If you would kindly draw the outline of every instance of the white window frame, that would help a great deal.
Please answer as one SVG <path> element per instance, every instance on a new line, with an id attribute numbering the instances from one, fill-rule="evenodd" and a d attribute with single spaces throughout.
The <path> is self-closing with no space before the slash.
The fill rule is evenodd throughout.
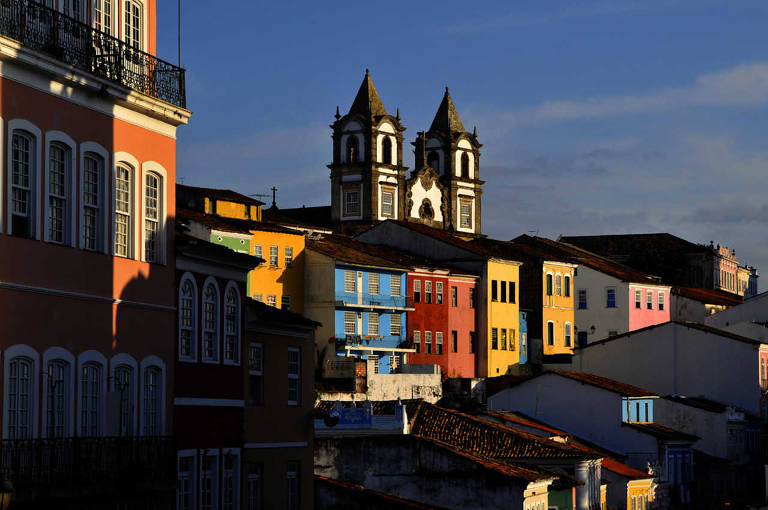
<path id="1" fill-rule="evenodd" d="M 248 389 L 250 398 L 249 402 L 254 402 L 250 380 L 251 377 L 257 377 L 261 378 L 260 393 L 257 405 L 262 407 L 264 404 L 264 360 L 265 356 L 264 345 L 262 342 L 249 342 L 248 359 L 249 389 Z M 258 363 L 253 362 L 258 360 Z"/>
<path id="2" fill-rule="evenodd" d="M 114 256 L 130 259 L 138 260 L 139 252 L 136 248 L 140 238 L 138 230 L 140 222 L 137 219 L 138 209 L 136 203 L 137 197 L 143 196 L 139 188 L 140 180 L 138 175 L 140 167 L 138 160 L 130 154 L 123 152 L 113 153 L 112 162 L 113 160 L 110 192 L 111 200 L 111 242 L 110 253 Z M 117 254 L 115 249 L 116 229 L 116 187 L 117 169 L 122 166 L 129 171 L 129 189 L 132 195 L 129 197 L 130 217 L 128 231 L 129 238 L 126 257 Z"/>
<path id="3" fill-rule="evenodd" d="M 287 510 L 299 510 L 301 507 L 301 482 L 302 478 L 301 473 L 301 462 L 298 460 L 290 460 L 286 465 L 286 486 Z M 290 497 L 290 492 L 291 488 L 290 483 L 291 478 L 289 468 L 290 470 L 291 465 L 295 465 L 296 469 L 294 477 L 296 481 L 296 492 L 295 499 L 292 504 Z"/>
<path id="4" fill-rule="evenodd" d="M 239 366 L 241 357 L 241 331 L 242 315 L 241 296 L 240 291 L 237 285 L 234 281 L 229 281 L 226 286 L 224 292 L 223 309 L 224 327 L 222 328 L 224 340 L 222 347 L 222 357 L 224 365 L 232 365 Z M 226 345 L 228 334 L 226 330 L 227 316 L 227 298 L 228 294 L 233 288 L 236 299 L 236 310 L 234 340 L 235 343 L 233 351 L 234 359 L 227 359 L 226 354 Z"/>
<path id="5" fill-rule="evenodd" d="M 344 293 L 357 293 L 357 281 L 356 272 L 352 270 L 344 270 Z M 351 288 L 353 290 L 348 290 Z"/>
<path id="6" fill-rule="evenodd" d="M 390 314 L 390 336 L 400 336 L 402 331 L 402 319 L 401 314 L 397 313 L 392 313 L 394 314 Z"/>
<path id="7" fill-rule="evenodd" d="M 78 437 L 95 437 L 88 434 L 83 435 L 82 430 L 83 423 L 82 410 L 83 389 L 82 384 L 82 374 L 83 368 L 87 365 L 93 364 L 99 368 L 99 392 L 96 410 L 96 437 L 103 436 L 105 432 L 106 412 L 105 413 L 107 385 L 107 360 L 103 354 L 95 350 L 89 350 L 79 354 L 77 362 L 77 379 L 78 383 L 77 400 L 77 418 L 76 429 Z"/>
<path id="8" fill-rule="evenodd" d="M 295 380 L 297 387 L 297 399 L 292 400 L 288 398 L 287 402 L 289 406 L 300 406 L 302 401 L 302 390 L 301 386 L 302 382 L 301 372 L 302 368 L 302 358 L 301 360 L 302 351 L 300 347 L 288 347 L 287 372 L 287 378 L 289 382 L 288 389 L 290 393 L 290 381 Z M 289 369 L 291 363 L 289 354 L 293 352 L 298 353 L 297 364 L 298 369 L 296 373 L 292 373 Z"/>
<path id="9" fill-rule="evenodd" d="M 206 457 L 214 457 L 215 459 L 213 463 L 214 470 L 210 477 L 211 479 L 211 509 L 219 509 L 219 497 L 220 493 L 219 486 L 219 476 L 220 470 L 219 453 L 219 449 L 200 449 L 199 476 L 199 508 L 203 509 L 203 490 L 204 486 L 203 481 L 203 476 Z"/>
<path id="10" fill-rule="evenodd" d="M 355 311 L 344 311 L 344 335 L 357 335 L 357 317 Z M 351 316 L 352 320 L 348 322 L 348 318 Z M 350 325 L 352 326 L 349 330 L 348 327 Z"/>
<path id="11" fill-rule="evenodd" d="M 653 296 L 654 292 L 651 290 L 647 290 L 645 291 L 646 297 L 646 309 L 649 310 L 654 310 L 653 305 L 654 301 L 653 300 Z"/>
<path id="12" fill-rule="evenodd" d="M 246 510 L 262 510 L 263 494 L 263 471 L 262 466 L 259 462 L 257 469 L 257 472 L 249 472 L 247 476 L 247 487 L 246 498 L 247 506 Z M 254 486 L 258 490 L 254 491 Z"/>
<path id="13" fill-rule="evenodd" d="M 605 303 L 605 307 L 608 308 L 618 308 L 617 298 L 616 287 L 612 286 L 609 286 L 605 288 L 605 296 L 606 298 Z M 613 292 L 613 306 L 608 306 L 609 302 L 608 300 L 608 296 L 611 291 Z"/>
<path id="14" fill-rule="evenodd" d="M 435 345 L 434 354 L 438 355 L 442 355 L 443 353 L 443 333 L 442 331 L 438 331 L 436 332 L 435 333 Z"/>
<path id="15" fill-rule="evenodd" d="M 554 346 L 556 342 L 555 337 L 555 326 L 554 321 L 546 321 L 547 328 L 546 333 L 546 345 Z M 550 337 L 550 327 L 552 333 Z"/>
<path id="16" fill-rule="evenodd" d="M 189 361 L 193 362 L 197 361 L 198 328 L 199 304 L 200 302 L 196 280 L 192 274 L 188 272 L 181 277 L 178 289 L 178 355 L 179 361 Z M 181 289 L 187 281 L 191 282 L 193 291 L 192 300 L 192 309 L 191 344 L 190 355 L 186 356 L 182 355 L 182 307 L 182 294 Z"/>
<path id="17" fill-rule="evenodd" d="M 269 306 L 276 307 L 276 295 L 268 295 L 266 304 Z"/>
<path id="18" fill-rule="evenodd" d="M 573 328 L 571 322 L 564 322 L 564 345 L 567 347 L 573 347 Z"/>
<path id="19" fill-rule="evenodd" d="M 167 231 L 166 227 L 167 223 L 167 189 L 168 185 L 167 172 L 163 166 L 154 161 L 148 161 L 141 164 L 141 205 L 142 219 L 140 232 L 142 236 L 141 249 L 141 260 L 145 262 L 150 262 L 147 257 L 146 248 L 145 230 L 144 226 L 147 218 L 146 198 L 146 176 L 154 174 L 158 181 L 158 229 L 156 246 L 156 250 L 158 255 L 156 260 L 150 261 L 153 263 L 165 265 L 167 260 Z"/>
<path id="20" fill-rule="evenodd" d="M 634 297 L 635 309 L 641 309 L 642 307 L 642 291 L 639 289 L 635 289 L 634 292 Z"/>
<path id="21" fill-rule="evenodd" d="M 23 119 L 8 120 L 7 157 L 7 199 L 6 210 L 8 226 L 7 232 L 12 235 L 13 199 L 13 178 L 12 174 L 13 164 L 13 155 L 12 142 L 14 134 L 18 131 L 29 138 L 31 143 L 30 156 L 30 197 L 29 210 L 31 230 L 31 239 L 41 240 L 40 224 L 41 210 L 40 187 L 42 180 L 42 147 L 43 139 L 41 130 L 33 124 Z M 2 232 L 2 225 L 0 220 L 0 232 Z"/>
<path id="22" fill-rule="evenodd" d="M 80 204 L 78 216 L 78 228 L 79 245 L 80 249 L 86 249 L 84 237 L 85 213 L 85 159 L 90 155 L 99 156 L 101 166 L 99 175 L 100 183 L 98 191 L 99 205 L 97 219 L 98 223 L 97 244 L 96 252 L 109 253 L 109 239 L 108 202 L 108 185 L 111 180 L 107 171 L 111 166 L 109 152 L 102 146 L 94 142 L 87 141 L 80 144 L 79 151 L 79 176 L 80 180 L 79 199 Z"/>
<path id="23" fill-rule="evenodd" d="M 91 21 L 94 29 L 98 30 L 112 36 L 116 33 L 115 29 L 115 25 L 118 15 L 115 9 L 115 4 L 114 0 L 92 0 L 91 5 L 92 3 Z M 101 6 L 105 2 L 109 2 L 111 10 L 109 16 L 109 24 L 104 24 L 104 10 L 102 6 L 101 11 L 101 16 L 97 11 L 96 2 L 102 2 Z M 97 27 L 97 22 L 100 27 Z"/>
<path id="24" fill-rule="evenodd" d="M 138 5 L 141 13 L 141 21 L 140 19 L 141 26 L 139 31 L 142 39 L 140 42 L 138 50 L 147 52 L 148 35 L 147 30 L 147 18 L 145 5 L 143 3 L 136 0 L 121 0 L 119 8 L 120 9 L 119 18 L 121 22 L 120 25 L 120 39 L 124 42 L 128 43 L 128 38 L 126 32 L 125 7 L 127 3 Z"/>
<path id="25" fill-rule="evenodd" d="M 269 266 L 272 267 L 279 267 L 279 251 L 278 246 L 274 245 L 270 245 L 270 251 Z"/>
<path id="26" fill-rule="evenodd" d="M 390 295 L 393 296 L 398 297 L 402 295 L 402 285 L 401 276 L 393 274 L 394 275 L 390 275 Z"/>
<path id="27" fill-rule="evenodd" d="M 369 335 L 376 336 L 380 336 L 380 314 L 376 312 L 368 312 L 367 331 Z"/>
<path id="28" fill-rule="evenodd" d="M 116 385 L 116 373 L 118 368 L 122 366 L 127 366 L 132 370 L 133 380 L 133 386 L 131 389 L 131 395 L 129 395 L 132 407 L 132 423 L 131 427 L 132 432 L 131 436 L 136 436 L 138 433 L 138 414 L 139 408 L 137 399 L 139 394 L 138 386 L 141 384 L 139 366 L 136 360 L 131 354 L 121 353 L 114 356 L 110 359 L 110 378 L 112 382 L 111 387 L 111 391 L 119 391 Z"/>
<path id="29" fill-rule="evenodd" d="M 658 310 L 662 311 L 664 310 L 665 302 L 665 293 L 662 291 L 658 291 L 657 294 L 657 306 Z"/>
<path id="30" fill-rule="evenodd" d="M 159 370 L 160 376 L 158 383 L 158 394 L 159 398 L 158 405 L 158 426 L 160 435 L 166 434 L 166 364 L 158 356 L 150 355 L 141 360 L 140 367 L 140 375 L 137 384 L 140 385 L 140 402 L 139 411 L 141 415 L 141 419 L 139 435 L 145 436 L 145 430 L 146 426 L 144 405 L 146 396 L 145 393 L 145 372 L 151 368 L 155 368 Z"/>
<path id="31" fill-rule="evenodd" d="M 76 231 L 77 227 L 76 218 L 75 196 L 77 167 L 77 145 L 73 139 L 61 131 L 48 131 L 45 135 L 45 159 L 44 214 L 45 221 L 44 232 L 44 241 L 76 247 Z M 69 155 L 65 170 L 65 185 L 66 189 L 64 194 L 65 206 L 62 221 L 62 242 L 52 241 L 49 233 L 50 195 L 50 165 L 51 149 L 54 144 L 65 148 L 65 156 Z"/>
<path id="32" fill-rule="evenodd" d="M 187 449 L 177 451 L 177 479 L 176 502 L 176 508 L 180 510 L 192 510 L 196 509 L 197 495 L 197 449 Z M 189 483 L 190 489 L 189 493 L 190 497 L 190 505 L 187 507 L 182 507 L 180 503 L 181 490 L 181 475 L 180 466 L 182 458 L 191 458 L 192 460 L 189 473 Z"/>
<path id="33" fill-rule="evenodd" d="M 38 415 L 39 375 L 40 357 L 37 351 L 25 344 L 17 344 L 10 347 L 3 352 L 4 381 L 3 420 L 3 439 L 9 439 L 8 428 L 10 421 L 8 415 L 9 412 L 10 386 L 8 379 L 10 375 L 10 362 L 16 358 L 24 358 L 30 361 L 31 366 L 28 411 L 28 426 L 29 434 L 27 439 L 38 437 Z"/>
<path id="34" fill-rule="evenodd" d="M 362 186 L 361 183 L 347 182 L 343 182 L 341 186 L 340 194 L 341 198 L 341 220 L 353 220 L 362 218 L 363 200 Z M 356 193 L 358 198 L 357 203 L 357 211 L 349 211 L 347 207 L 348 204 L 347 199 L 347 193 Z"/>
<path id="35" fill-rule="evenodd" d="M 285 266 L 286 268 L 291 266 L 293 262 L 293 247 L 287 245 L 284 249 L 284 258 Z"/>
<path id="36" fill-rule="evenodd" d="M 422 349 L 421 348 L 421 334 L 420 330 L 413 330 L 412 337 L 415 349 L 417 354 L 421 353 Z"/>
<path id="37" fill-rule="evenodd" d="M 554 292 L 555 296 L 562 296 L 562 274 L 560 273 L 555 273 L 554 282 Z"/>
<path id="38" fill-rule="evenodd" d="M 201 359 L 203 363 L 219 363 L 221 355 L 221 343 L 220 339 L 221 325 L 221 295 L 218 283 L 213 276 L 209 276 L 205 281 L 202 287 L 201 300 L 201 345 Z M 206 328 L 205 318 L 206 290 L 210 284 L 214 290 L 214 316 L 213 329 Z M 207 332 L 213 332 L 214 350 L 213 356 L 207 356 L 205 346 L 205 336 Z"/>
<path id="39" fill-rule="evenodd" d="M 261 245 L 254 245 L 254 256 L 263 259 L 263 246 Z M 264 263 L 259 263 L 260 266 Z"/>
<path id="40" fill-rule="evenodd" d="M 379 273 L 369 272 L 368 275 L 368 295 L 380 295 L 380 277 Z"/>
<path id="41" fill-rule="evenodd" d="M 430 331 L 424 331 L 424 354 L 433 354 L 432 345 L 432 332 Z"/>
<path id="42" fill-rule="evenodd" d="M 65 407 L 65 420 L 63 437 L 72 437 L 74 434 L 74 423 L 75 407 L 74 402 L 75 390 L 74 372 L 76 368 L 75 357 L 69 350 L 56 346 L 48 349 L 43 353 L 41 390 L 42 396 L 42 424 L 41 437 L 48 438 L 50 426 L 49 419 L 50 393 L 50 382 L 48 379 L 48 369 L 49 363 L 57 361 L 62 361 L 68 364 L 68 373 L 65 377 L 64 383 L 65 387 L 64 393 Z"/>
<path id="43" fill-rule="evenodd" d="M 221 506 L 222 510 L 239 510 L 240 506 L 240 475 L 241 467 L 240 458 L 241 456 L 239 448 L 223 448 L 221 451 L 221 460 L 220 464 L 221 478 L 222 485 L 220 489 L 221 497 Z M 226 473 L 226 460 L 227 456 L 235 457 L 233 467 L 232 480 L 233 484 L 232 489 L 232 505 L 228 507 L 224 505 Z"/>
<path id="44" fill-rule="evenodd" d="M 443 304 L 443 291 L 444 287 L 442 281 L 435 281 L 435 304 Z"/>

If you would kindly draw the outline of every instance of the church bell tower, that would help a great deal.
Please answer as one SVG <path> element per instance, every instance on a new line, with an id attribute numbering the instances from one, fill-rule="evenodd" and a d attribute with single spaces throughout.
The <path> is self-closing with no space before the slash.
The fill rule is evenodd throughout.
<path id="1" fill-rule="evenodd" d="M 333 159 L 328 167 L 331 172 L 331 218 L 344 231 L 347 224 L 364 223 L 369 224 L 380 220 L 404 218 L 405 175 L 406 168 L 402 164 L 403 133 L 405 129 L 401 122 L 398 109 L 396 117 L 388 114 L 374 86 L 368 70 L 348 113 L 341 117 L 337 106 L 335 121 L 332 125 Z"/>

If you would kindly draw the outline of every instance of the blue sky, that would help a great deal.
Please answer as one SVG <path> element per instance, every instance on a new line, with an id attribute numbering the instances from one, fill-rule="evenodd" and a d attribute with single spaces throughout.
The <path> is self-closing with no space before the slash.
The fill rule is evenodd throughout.
<path id="1" fill-rule="evenodd" d="M 409 142 L 430 124 L 447 84 L 467 129 L 476 124 L 483 147 L 479 173 L 484 180 L 484 231 L 503 240 L 531 230 L 545 236 L 668 231 L 696 242 L 714 241 L 736 249 L 739 259 L 768 271 L 768 4 L 763 0 L 719 1 L 715 0 L 428 2 L 291 2 L 231 1 L 226 9 L 203 9 L 211 3 L 182 1 L 182 65 L 188 69 L 188 103 L 194 113 L 190 125 L 179 130 L 177 177 L 188 184 L 232 188 L 244 193 L 267 193 L 270 186 L 278 186 L 278 205 L 286 207 L 329 204 L 330 129 L 336 105 L 348 110 L 367 67 L 387 109 L 393 114 L 399 106 Z M 159 56 L 176 62 L 176 1 L 160 0 Z M 404 163 L 412 168 L 413 156 L 409 151 Z"/>

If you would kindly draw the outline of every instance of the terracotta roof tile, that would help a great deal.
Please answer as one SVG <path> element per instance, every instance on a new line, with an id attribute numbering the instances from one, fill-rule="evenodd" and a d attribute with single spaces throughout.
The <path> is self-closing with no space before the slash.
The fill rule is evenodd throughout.
<path id="1" fill-rule="evenodd" d="M 389 259 L 381 254 L 373 254 L 368 246 L 358 241 L 340 236 L 332 235 L 328 235 L 316 240 L 307 240 L 306 248 L 316 252 L 321 253 L 343 263 L 372 267 L 389 268 L 405 271 L 411 268 L 406 264 Z"/>
<path id="2" fill-rule="evenodd" d="M 675 286 L 671 288 L 671 293 L 677 295 L 707 304 L 727 306 L 735 306 L 743 303 L 744 299 L 739 295 L 719 290 Z"/>
<path id="3" fill-rule="evenodd" d="M 394 415 L 397 400 L 390 400 L 386 401 L 369 401 L 371 405 L 374 416 L 389 416 Z M 407 416 L 412 416 L 416 411 L 423 400 L 421 399 L 406 399 L 399 402 L 405 406 Z M 316 403 L 314 409 L 315 413 L 326 413 L 333 409 L 337 401 L 331 400 L 321 400 Z M 363 408 L 365 401 L 341 401 L 342 408 L 346 409 L 357 408 Z"/>
<path id="4" fill-rule="evenodd" d="M 654 478 L 654 475 L 649 474 L 626 465 L 611 458 L 605 458 L 602 462 L 602 468 L 606 469 L 627 478 L 635 480 L 640 479 L 650 479 Z"/>
<path id="5" fill-rule="evenodd" d="M 634 397 L 659 396 L 651 391 L 593 374 L 581 372 L 573 372 L 558 370 L 551 370 L 545 373 L 552 373 L 574 380 L 597 387 L 619 394 L 626 397 Z"/>
<path id="6" fill-rule="evenodd" d="M 655 423 L 625 423 L 623 425 L 640 431 L 646 433 L 663 440 L 695 441 L 701 438 L 698 436 L 689 434 Z"/>
<path id="7" fill-rule="evenodd" d="M 422 224 L 397 220 L 386 220 L 410 230 L 430 237 L 482 257 L 485 258 L 500 258 L 498 255 L 472 242 L 463 240 L 457 235 L 447 231 L 430 227 Z"/>

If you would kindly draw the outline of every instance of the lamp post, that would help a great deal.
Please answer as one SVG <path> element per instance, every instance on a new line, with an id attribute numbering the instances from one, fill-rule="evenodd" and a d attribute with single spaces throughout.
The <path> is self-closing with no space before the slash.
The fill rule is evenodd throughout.
<path id="1" fill-rule="evenodd" d="M 15 492 L 12 482 L 8 479 L 6 474 L 4 471 L 2 474 L 2 482 L 0 482 L 0 510 L 6 510 L 9 508 Z"/>

